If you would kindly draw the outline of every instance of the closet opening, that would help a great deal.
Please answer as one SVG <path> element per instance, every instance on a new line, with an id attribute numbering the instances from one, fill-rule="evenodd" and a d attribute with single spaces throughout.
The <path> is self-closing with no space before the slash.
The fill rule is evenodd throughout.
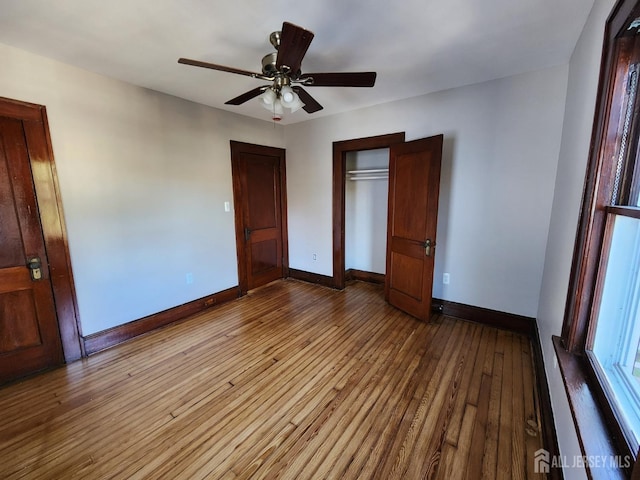
<path id="1" fill-rule="evenodd" d="M 373 278 L 367 279 L 384 282 L 388 191 L 388 182 L 381 179 L 351 180 L 347 178 L 349 170 L 375 170 L 388 169 L 389 161 L 389 149 L 392 145 L 405 142 L 405 132 L 385 135 L 333 142 L 333 287 L 339 289 L 343 289 L 347 278 L 346 247 L 347 236 L 351 244 L 349 251 L 351 276 L 356 270 L 366 272 L 357 265 L 373 265 L 373 258 L 379 258 L 372 269 Z M 358 211 L 355 202 L 360 198 L 352 189 L 358 191 L 362 197 L 370 197 L 366 190 L 380 189 L 383 185 L 379 182 L 385 182 L 384 195 L 375 199 L 375 205 L 384 204 L 384 213 L 379 217 L 384 219 L 381 235 L 368 233 L 369 238 L 365 240 L 366 246 L 358 243 L 366 233 L 357 226 L 366 219 L 357 218 L 349 220 L 349 228 L 351 233 L 347 235 L 347 203 L 347 183 L 350 190 L 350 215 Z M 370 233 L 373 223 L 378 224 L 377 220 L 368 219 Z M 373 249 L 383 251 L 380 257 L 371 253 Z M 384 172 L 370 172 L 369 176 Z M 356 263 L 366 259 L 370 263 Z M 382 163 L 382 150 L 385 156 Z M 356 174 L 365 177 L 364 173 Z"/>
<path id="2" fill-rule="evenodd" d="M 345 200 L 345 281 L 358 280 L 384 284 L 386 263 L 387 221 L 389 179 L 389 148 L 351 152 L 346 153 Z"/>

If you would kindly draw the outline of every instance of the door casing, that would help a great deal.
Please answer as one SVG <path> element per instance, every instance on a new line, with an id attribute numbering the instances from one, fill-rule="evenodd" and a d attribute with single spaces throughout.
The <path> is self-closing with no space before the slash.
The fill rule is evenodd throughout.
<path id="1" fill-rule="evenodd" d="M 340 289 L 345 289 L 345 201 L 346 175 L 346 161 L 347 153 L 352 152 L 388 148 L 394 144 L 403 143 L 405 139 L 405 132 L 334 142 L 333 147 L 333 288 Z"/>
<path id="2" fill-rule="evenodd" d="M 60 193 L 45 106 L 0 97 L 0 116 L 16 119 L 23 122 L 24 129 L 32 172 L 45 246 L 47 253 L 56 313 L 63 350 L 64 360 L 68 363 L 84 356 L 74 283 Z"/>

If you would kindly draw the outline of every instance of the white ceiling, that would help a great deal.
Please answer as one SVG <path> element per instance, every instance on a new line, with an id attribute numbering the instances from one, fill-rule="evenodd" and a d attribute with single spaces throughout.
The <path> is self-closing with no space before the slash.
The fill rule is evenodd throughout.
<path id="1" fill-rule="evenodd" d="M 260 72 L 261 58 L 273 50 L 268 40 L 269 34 L 288 21 L 315 32 L 315 37 L 302 64 L 302 72 L 378 71 L 375 88 L 307 88 L 325 110 L 310 115 L 302 110 L 285 116 L 282 123 L 294 123 L 344 111 L 567 63 L 595 0 L 299 0 L 233 0 L 229 1 L 195 0 L 0 0 L 0 42 L 131 83 L 218 108 L 270 121 L 269 113 L 253 100 L 241 106 L 227 106 L 224 102 L 266 82 L 247 77 L 177 64 L 179 56 Z"/>

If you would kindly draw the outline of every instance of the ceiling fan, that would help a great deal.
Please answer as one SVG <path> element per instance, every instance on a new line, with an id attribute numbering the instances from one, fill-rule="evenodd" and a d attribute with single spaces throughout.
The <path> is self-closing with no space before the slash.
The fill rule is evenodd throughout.
<path id="1" fill-rule="evenodd" d="M 263 106 L 271 111 L 274 120 L 280 120 L 284 107 L 290 108 L 292 112 L 300 108 L 311 114 L 324 108 L 302 87 L 374 87 L 377 72 L 312 73 L 301 73 L 301 63 L 314 36 L 313 32 L 288 22 L 283 22 L 282 30 L 271 33 L 269 40 L 277 51 L 266 55 L 262 58 L 262 72 L 259 73 L 186 58 L 179 58 L 178 63 L 247 76 L 271 82 L 271 84 L 258 87 L 224 103 L 230 105 L 240 105 L 260 95 Z"/>

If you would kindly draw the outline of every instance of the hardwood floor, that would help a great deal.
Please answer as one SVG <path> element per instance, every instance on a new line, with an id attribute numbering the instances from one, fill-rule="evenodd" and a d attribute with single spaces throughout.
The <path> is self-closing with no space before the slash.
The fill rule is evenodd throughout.
<path id="1" fill-rule="evenodd" d="M 403 314 L 383 302 L 382 287 L 358 282 L 341 292 L 288 279 L 273 283 L 236 300 L 184 321 L 59 369 L 0 389 L 0 478 L 88 479 L 103 478 L 132 479 L 305 479 L 328 478 L 361 479 L 478 478 L 495 479 L 541 478 L 533 472 L 533 452 L 542 447 L 530 343 L 521 335 L 437 315 L 428 325 Z"/>

